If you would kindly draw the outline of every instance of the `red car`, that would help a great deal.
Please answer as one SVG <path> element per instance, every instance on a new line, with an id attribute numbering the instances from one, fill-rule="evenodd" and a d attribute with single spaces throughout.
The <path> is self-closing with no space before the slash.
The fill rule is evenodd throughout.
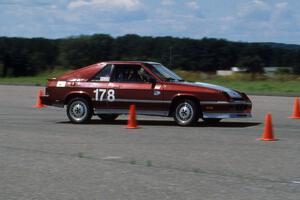
<path id="1" fill-rule="evenodd" d="M 159 63 L 151 62 L 125 61 L 127 62 L 102 62 L 73 71 L 57 78 L 48 79 L 45 95 L 41 97 L 42 102 L 46 105 L 63 107 L 67 105 L 67 115 L 71 122 L 76 123 L 84 123 L 90 120 L 93 115 L 97 115 L 103 120 L 108 121 L 112 121 L 122 114 L 127 114 L 131 104 L 136 104 L 136 114 L 158 116 L 173 117 L 178 124 L 183 126 L 192 124 L 201 118 L 208 123 L 216 123 L 225 118 L 244 118 L 251 117 L 251 113 L 252 103 L 246 94 L 223 87 L 199 82 L 195 83 L 187 82 L 170 70 Z"/>

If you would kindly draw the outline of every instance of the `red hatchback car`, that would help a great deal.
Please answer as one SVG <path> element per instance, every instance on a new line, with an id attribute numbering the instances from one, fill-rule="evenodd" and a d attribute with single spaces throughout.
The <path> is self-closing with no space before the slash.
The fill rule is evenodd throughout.
<path id="1" fill-rule="evenodd" d="M 73 71 L 57 78 L 48 79 L 45 95 L 41 97 L 42 102 L 46 105 L 63 107 L 67 105 L 67 115 L 71 122 L 76 123 L 84 123 L 90 120 L 93 115 L 97 115 L 103 120 L 108 121 L 112 121 L 122 114 L 128 114 L 129 106 L 135 103 L 137 114 L 157 116 L 173 117 L 178 124 L 183 126 L 192 124 L 201 118 L 208 123 L 216 123 L 225 118 L 244 118 L 251 117 L 251 113 L 252 103 L 246 94 L 227 88 L 210 84 L 197 82 L 193 83 L 185 81 L 173 72 L 159 63 L 151 62 L 125 61 L 127 62 L 102 62 Z"/>

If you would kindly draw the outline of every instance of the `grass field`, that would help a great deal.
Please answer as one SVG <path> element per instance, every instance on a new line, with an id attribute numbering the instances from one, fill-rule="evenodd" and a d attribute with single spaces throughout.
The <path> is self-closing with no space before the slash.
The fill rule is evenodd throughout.
<path id="1" fill-rule="evenodd" d="M 47 81 L 47 77 L 48 78 L 56 77 L 63 74 L 67 72 L 67 70 L 63 69 L 56 69 L 56 70 L 49 72 L 44 72 L 36 76 L 18 77 L 14 77 L 0 78 L 0 84 L 7 84 L 26 85 L 36 85 L 38 86 L 45 85 Z"/>
<path id="2" fill-rule="evenodd" d="M 245 92 L 251 93 L 262 94 L 300 94 L 300 77 L 295 76 L 291 75 L 278 75 L 272 78 L 265 77 L 261 76 L 256 77 L 254 81 L 249 74 L 239 74 L 227 77 L 222 77 L 213 75 L 209 75 L 204 73 L 198 72 L 191 72 L 180 70 L 175 70 L 177 74 L 178 74 L 186 80 L 191 81 L 197 81 L 210 83 L 224 86 Z M 24 85 L 22 84 L 37 85 L 45 85 L 47 78 L 55 77 L 59 75 L 63 74 L 67 71 L 62 69 L 51 72 L 46 72 L 42 73 L 37 76 L 29 77 L 5 78 L 0 78 L 0 84 L 17 84 Z"/>
<path id="3" fill-rule="evenodd" d="M 185 79 L 189 81 L 197 81 L 210 83 L 219 85 L 231 88 L 245 92 L 259 94 L 300 94 L 300 77 L 292 75 L 277 75 L 271 78 L 263 76 L 256 76 L 254 80 L 252 78 L 250 74 L 236 74 L 228 77 L 224 77 L 196 72 L 190 72 L 178 70 L 175 72 Z"/>

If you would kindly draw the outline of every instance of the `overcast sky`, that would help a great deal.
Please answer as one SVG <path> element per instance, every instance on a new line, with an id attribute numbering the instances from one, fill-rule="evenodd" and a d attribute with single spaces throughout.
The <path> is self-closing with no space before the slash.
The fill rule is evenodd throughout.
<path id="1" fill-rule="evenodd" d="M 199 38 L 208 37 L 223 38 L 236 41 L 263 42 L 276 42 L 300 44 L 300 0 L 188 0 L 184 1 L 176 0 L 71 0 L 0 0 L 0 36 L 7 36 L 37 37 L 58 38 L 76 35 L 100 33 L 109 34 L 113 36 L 118 36 L 131 33 L 149 36 L 169 36 Z"/>

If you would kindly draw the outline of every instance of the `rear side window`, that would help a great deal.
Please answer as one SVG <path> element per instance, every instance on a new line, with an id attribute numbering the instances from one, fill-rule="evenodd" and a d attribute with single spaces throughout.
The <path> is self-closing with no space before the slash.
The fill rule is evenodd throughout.
<path id="1" fill-rule="evenodd" d="M 106 82 L 110 81 L 110 76 L 112 69 L 113 65 L 110 64 L 106 66 L 92 78 L 92 81 L 95 81 Z"/>

